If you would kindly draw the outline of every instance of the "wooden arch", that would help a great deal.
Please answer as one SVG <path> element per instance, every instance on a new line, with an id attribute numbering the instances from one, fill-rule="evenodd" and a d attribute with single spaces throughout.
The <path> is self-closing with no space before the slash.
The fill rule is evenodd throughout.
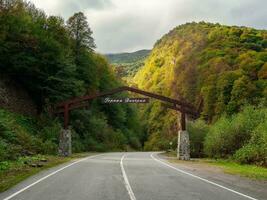
<path id="1" fill-rule="evenodd" d="M 183 100 L 180 100 L 174 99 L 153 93 L 144 91 L 139 89 L 126 86 L 124 86 L 109 91 L 100 93 L 93 95 L 88 95 L 68 100 L 60 103 L 56 105 L 56 109 L 55 113 L 64 113 L 64 128 L 67 129 L 69 122 L 69 112 L 74 109 L 82 108 L 87 106 L 86 102 L 95 99 L 99 97 L 103 97 L 111 95 L 125 91 L 127 91 L 139 94 L 159 100 L 167 103 L 169 104 L 164 104 L 165 107 L 181 112 L 181 129 L 184 130 L 186 129 L 186 115 L 189 115 L 193 117 L 193 118 L 197 118 L 199 114 L 198 113 L 193 105 Z"/>

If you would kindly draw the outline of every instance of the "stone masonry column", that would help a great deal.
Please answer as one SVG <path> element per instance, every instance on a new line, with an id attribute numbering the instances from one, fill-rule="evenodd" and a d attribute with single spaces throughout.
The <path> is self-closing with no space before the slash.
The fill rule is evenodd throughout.
<path id="1" fill-rule="evenodd" d="M 62 156 L 70 156 L 72 153 L 71 135 L 71 130 L 69 129 L 62 129 L 60 133 L 59 144 L 59 155 Z"/>
<path id="2" fill-rule="evenodd" d="M 178 132 L 178 141 L 177 152 L 177 156 L 179 160 L 190 160 L 190 147 L 189 134 L 186 130 L 182 131 L 182 130 Z"/>

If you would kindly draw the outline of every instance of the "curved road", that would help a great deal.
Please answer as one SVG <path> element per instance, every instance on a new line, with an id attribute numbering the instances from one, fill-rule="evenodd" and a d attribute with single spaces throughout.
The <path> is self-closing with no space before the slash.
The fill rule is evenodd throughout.
<path id="1" fill-rule="evenodd" d="M 224 185 L 212 181 L 180 169 L 177 166 L 159 158 L 157 153 L 141 152 L 136 153 L 111 153 L 101 154 L 84 159 L 45 171 L 27 180 L 8 191 L 0 194 L 0 199 L 7 200 L 101 200 L 200 200 L 235 200 L 260 199 L 258 194 L 250 194 L 234 185 Z"/>

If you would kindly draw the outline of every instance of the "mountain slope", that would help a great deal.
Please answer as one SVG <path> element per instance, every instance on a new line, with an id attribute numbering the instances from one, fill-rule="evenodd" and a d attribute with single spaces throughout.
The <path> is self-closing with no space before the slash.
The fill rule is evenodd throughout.
<path id="1" fill-rule="evenodd" d="M 140 68 L 141 67 L 144 65 L 144 61 L 149 55 L 151 51 L 152 50 L 142 50 L 131 53 L 125 53 L 111 54 L 107 54 L 106 57 L 108 58 L 109 62 L 115 66 L 115 70 L 119 77 L 123 78 L 124 77 L 133 77 Z"/>
<path id="2" fill-rule="evenodd" d="M 145 65 L 137 74 L 134 78 L 134 83 L 140 88 L 176 98 L 183 97 L 197 106 L 202 99 L 204 100 L 201 117 L 210 123 L 215 120 L 225 113 L 230 115 L 239 111 L 243 106 L 248 104 L 255 105 L 264 104 L 267 98 L 267 31 L 243 27 L 229 26 L 200 22 L 202 23 L 190 23 L 179 26 L 174 29 L 157 41 Z M 168 140 L 173 138 L 177 134 L 176 119 L 175 114 L 170 111 L 162 111 L 160 104 L 154 104 L 147 107 L 144 111 L 144 118 L 147 122 L 149 127 L 148 132 L 150 136 L 148 148 L 166 146 Z M 162 121 L 161 125 L 157 124 L 156 121 Z"/>
<path id="3" fill-rule="evenodd" d="M 226 107 L 229 112 L 235 112 L 247 101 L 250 103 L 258 103 L 260 99 L 254 99 L 252 95 L 256 94 L 259 98 L 264 96 L 264 89 L 266 89 L 267 47 L 267 32 L 248 28 L 231 27 L 205 23 L 193 23 L 180 26 L 176 28 L 157 42 L 143 69 L 136 74 L 135 81 L 139 87 L 162 93 L 169 96 L 177 97 L 181 96 L 195 104 L 199 101 L 200 97 L 204 97 L 204 105 L 203 116 L 209 119 L 222 113 Z M 237 87 L 241 87 L 242 83 L 247 87 L 247 92 L 236 94 Z M 210 90 L 217 90 L 213 99 L 209 99 Z M 234 105 L 234 101 L 238 99 L 239 101 Z"/>

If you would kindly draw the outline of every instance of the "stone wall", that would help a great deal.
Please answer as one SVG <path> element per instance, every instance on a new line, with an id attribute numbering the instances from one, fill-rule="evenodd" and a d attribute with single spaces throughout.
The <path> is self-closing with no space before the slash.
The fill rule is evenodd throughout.
<path id="1" fill-rule="evenodd" d="M 6 76 L 2 75 L 0 75 L 0 108 L 3 108 L 8 110 L 12 112 L 23 114 L 23 115 L 34 116 L 37 114 L 37 109 L 29 94 L 18 84 L 16 83 Z"/>

